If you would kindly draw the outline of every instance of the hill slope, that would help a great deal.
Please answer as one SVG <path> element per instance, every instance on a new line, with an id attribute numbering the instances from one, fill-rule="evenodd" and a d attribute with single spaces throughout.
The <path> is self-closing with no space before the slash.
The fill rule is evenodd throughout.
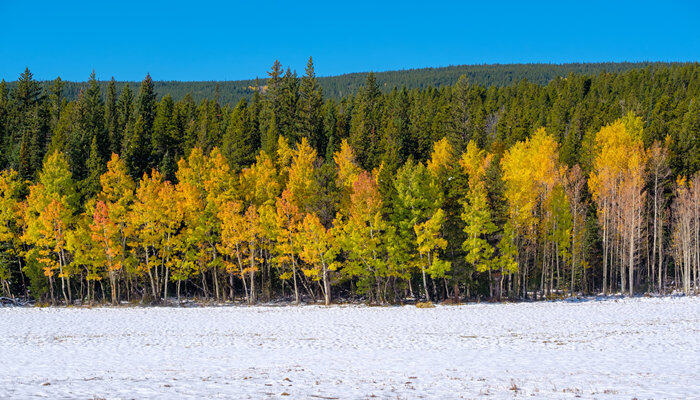
<path id="1" fill-rule="evenodd" d="M 656 68 L 675 63 L 651 62 L 638 63 L 582 63 L 560 64 L 513 64 L 467 65 L 375 72 L 377 82 L 385 92 L 397 87 L 417 88 L 438 87 L 455 83 L 461 75 L 466 75 L 471 82 L 486 86 L 506 86 L 524 79 L 537 84 L 545 84 L 555 78 L 573 73 L 589 75 L 605 72 L 619 72 L 633 69 Z M 177 101 L 189 93 L 196 102 L 204 99 L 213 99 L 218 85 L 219 91 L 219 100 L 223 103 L 235 103 L 243 97 L 250 97 L 256 83 L 255 79 L 231 81 L 155 81 L 155 89 L 160 96 L 169 94 Z M 326 97 L 337 99 L 357 91 L 364 82 L 367 72 L 360 72 L 319 78 Z M 64 95 L 69 100 L 75 100 L 86 82 L 65 82 Z M 136 90 L 140 82 L 118 82 L 116 87 L 119 92 L 126 83 Z M 102 82 L 103 94 L 108 82 Z M 265 79 L 260 79 L 260 85 L 264 84 Z M 264 72 L 260 76 L 267 76 Z"/>

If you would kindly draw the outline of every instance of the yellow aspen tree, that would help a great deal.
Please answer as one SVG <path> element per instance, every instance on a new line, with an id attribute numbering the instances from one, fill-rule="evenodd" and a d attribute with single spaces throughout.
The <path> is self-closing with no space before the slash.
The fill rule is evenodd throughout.
<path id="1" fill-rule="evenodd" d="M 579 165 L 575 165 L 566 172 L 565 179 L 565 185 L 566 195 L 569 201 L 570 212 L 572 224 L 571 231 L 571 242 L 570 249 L 571 255 L 570 274 L 570 295 L 573 296 L 577 276 L 578 276 L 583 290 L 583 275 L 584 277 L 583 260 L 584 256 L 583 251 L 587 206 L 584 194 L 584 189 L 586 185 L 586 180 Z"/>
<path id="2" fill-rule="evenodd" d="M 633 293 L 633 280 L 627 285 L 628 278 L 634 274 L 637 243 L 640 238 L 639 232 L 643 219 L 643 205 L 646 194 L 644 190 L 644 173 L 646 162 L 646 155 L 642 142 L 642 120 L 632 114 L 603 127 L 595 136 L 595 153 L 591 175 L 588 184 L 597 207 L 598 215 L 602 229 L 603 251 L 603 292 L 607 294 L 608 282 L 608 269 L 615 257 L 611 250 L 613 238 L 618 240 L 618 248 L 626 247 L 628 251 L 626 256 L 619 252 L 620 260 L 618 264 L 621 290 Z M 627 261 L 627 274 L 623 261 L 625 257 Z"/>
<path id="3" fill-rule="evenodd" d="M 297 278 L 297 271 L 298 267 L 296 257 L 298 253 L 299 245 L 299 227 L 302 217 L 298 207 L 290 200 L 291 194 L 289 190 L 285 190 L 276 202 L 276 249 L 278 254 L 277 262 L 281 264 L 287 264 L 291 265 L 291 270 L 281 274 L 281 279 L 287 279 L 292 278 L 295 298 L 295 302 L 298 304 L 300 300 Z"/>
<path id="4" fill-rule="evenodd" d="M 250 205 L 245 212 L 243 222 L 245 228 L 244 232 L 247 245 L 249 264 L 246 271 L 249 275 L 249 300 L 251 304 L 256 302 L 255 273 L 258 269 L 258 261 L 257 252 L 262 232 L 260 220 L 260 216 L 258 209 L 255 205 Z"/>
<path id="5" fill-rule="evenodd" d="M 12 293 L 10 289 L 9 280 L 11 276 L 11 258 L 16 258 L 18 263 L 19 268 L 21 268 L 19 246 L 21 214 L 20 201 L 20 193 L 21 183 L 15 170 L 5 170 L 0 172 L 0 286 L 7 297 L 11 297 Z"/>
<path id="6" fill-rule="evenodd" d="M 66 245 L 66 236 L 73 222 L 77 199 L 77 195 L 72 177 L 65 157 L 60 152 L 53 152 L 46 160 L 39 176 L 39 182 L 31 186 L 24 210 L 25 229 L 21 239 L 32 247 L 28 255 L 35 258 L 43 267 L 44 273 L 48 278 L 51 292 L 52 302 L 56 302 L 53 293 L 53 280 L 56 270 L 61 281 L 61 287 L 65 303 L 69 304 L 72 300 L 72 296 L 69 279 L 72 275 L 69 269 Z"/>
<path id="7" fill-rule="evenodd" d="M 289 168 L 287 184 L 286 188 L 289 192 L 290 200 L 303 212 L 310 212 L 317 194 L 319 191 L 318 183 L 314 177 L 314 163 L 317 158 L 317 153 L 309 144 L 307 138 L 302 138 L 301 142 L 297 145 L 297 149 L 292 153 L 291 164 Z"/>
<path id="8" fill-rule="evenodd" d="M 163 180 L 163 176 L 159 172 L 154 170 L 149 177 L 145 173 L 136 192 L 136 196 L 130 216 L 131 228 L 136 240 L 135 244 L 142 248 L 145 263 L 139 265 L 139 271 L 148 276 L 154 300 L 159 301 L 161 293 L 166 297 L 171 265 L 171 259 L 176 246 L 174 234 L 182 221 L 182 212 L 178 207 L 174 207 L 173 203 L 178 201 L 175 189 L 171 183 Z"/>
<path id="9" fill-rule="evenodd" d="M 276 197 L 281 193 L 281 186 L 280 181 L 274 161 L 262 150 L 253 165 L 243 170 L 239 178 L 239 183 L 240 197 L 244 199 L 247 203 L 256 205 L 269 204 L 274 205 Z"/>
<path id="10" fill-rule="evenodd" d="M 340 202 L 340 208 L 346 208 L 349 204 L 349 198 L 355 182 L 358 178 L 361 172 L 361 169 L 358 164 L 352 149 L 345 138 L 341 143 L 340 150 L 334 154 L 333 158 L 337 168 L 337 186 L 341 189 Z"/>
<path id="11" fill-rule="evenodd" d="M 692 180 L 682 177 L 677 178 L 675 190 L 675 197 L 672 208 L 673 214 L 672 237 L 673 255 L 676 266 L 675 275 L 680 282 L 684 293 L 689 294 L 693 285 L 698 290 L 698 228 L 698 207 L 699 197 L 700 173 L 696 173 Z M 695 273 L 695 279 L 692 278 Z"/>
<path id="12" fill-rule="evenodd" d="M 246 267 L 244 264 L 244 248 L 246 240 L 246 226 L 244 218 L 242 214 L 243 208 L 241 202 L 230 200 L 221 204 L 219 212 L 219 217 L 222 222 L 221 231 L 221 241 L 219 247 L 219 251 L 223 254 L 227 255 L 230 259 L 235 257 L 235 263 L 228 260 L 225 264 L 227 271 L 230 275 L 235 272 L 239 275 L 243 282 L 246 302 L 252 303 L 245 275 Z"/>
<path id="13" fill-rule="evenodd" d="M 417 249 L 422 259 L 424 259 L 424 263 L 422 267 L 423 281 L 425 292 L 428 302 L 430 299 L 425 277 L 427 272 L 432 278 L 445 277 L 451 268 L 451 263 L 440 259 L 437 252 L 444 250 L 447 245 L 447 241 L 441 237 L 440 231 L 444 222 L 444 213 L 441 209 L 437 209 L 430 219 L 414 226 L 417 243 Z"/>
<path id="14" fill-rule="evenodd" d="M 109 207 L 104 201 L 96 201 L 91 223 L 89 227 L 92 241 L 97 245 L 103 258 L 108 277 L 110 281 L 111 297 L 111 303 L 116 306 L 117 300 L 117 274 L 122 268 L 122 263 L 124 259 L 124 247 L 122 243 L 121 227 L 111 219 Z"/>
<path id="15" fill-rule="evenodd" d="M 330 305 L 332 298 L 331 291 L 330 272 L 334 270 L 336 266 L 334 262 L 336 251 L 331 230 L 324 227 L 318 217 L 313 214 L 306 214 L 301 225 L 302 243 L 300 255 L 302 259 L 313 267 L 303 271 L 314 280 L 321 280 L 323 284 L 323 292 L 325 305 Z"/>
<path id="16" fill-rule="evenodd" d="M 669 165 L 669 154 L 670 136 L 667 136 L 665 142 L 661 143 L 657 141 L 648 149 L 648 171 L 650 186 L 653 194 L 651 201 L 650 210 L 652 214 L 652 251 L 650 263 L 651 269 L 648 274 L 650 278 L 650 287 L 654 288 L 654 281 L 656 278 L 656 288 L 659 293 L 663 291 L 662 282 L 662 274 L 664 259 L 664 222 L 668 219 L 667 203 L 667 199 L 664 193 L 668 185 L 669 177 L 671 173 Z"/>
<path id="17" fill-rule="evenodd" d="M 541 246 L 541 268 L 540 291 L 544 294 L 545 288 L 550 288 L 546 281 L 553 271 L 552 266 L 556 264 L 556 251 L 552 251 L 551 236 L 549 230 L 554 225 L 546 223 L 553 217 L 551 197 L 556 186 L 561 184 L 563 170 L 559 165 L 557 141 L 541 127 L 529 138 L 512 146 L 504 155 L 501 163 L 505 185 L 505 193 L 508 203 L 510 229 L 520 240 L 519 252 L 522 247 L 525 251 L 522 288 L 523 294 L 528 292 L 529 254 Z"/>
<path id="18" fill-rule="evenodd" d="M 110 265 L 109 272 L 112 298 L 113 302 L 117 301 L 116 296 L 118 282 L 117 278 L 125 272 L 132 274 L 131 265 L 127 245 L 127 240 L 134 232 L 130 232 L 129 214 L 135 198 L 135 184 L 128 172 L 125 162 L 116 154 L 112 154 L 110 160 L 107 164 L 107 170 L 100 178 L 102 190 L 97 196 L 98 202 L 102 202 L 106 211 L 105 218 L 115 225 L 116 230 L 109 240 L 118 242 L 120 249 L 114 251 L 115 258 Z M 102 249 L 107 250 L 111 246 L 107 246 Z M 130 295 L 128 288 L 126 296 Z M 129 275 L 127 283 L 131 280 Z"/>
<path id="19" fill-rule="evenodd" d="M 183 159 L 179 161 L 177 174 L 178 182 L 177 187 L 179 204 L 184 220 L 184 228 L 178 236 L 178 242 L 187 256 L 178 262 L 172 277 L 178 283 L 189 278 L 192 271 L 190 267 L 194 264 L 198 266 L 197 271 L 201 274 L 205 295 L 208 295 L 205 273 L 211 271 L 216 300 L 220 300 L 222 295 L 219 282 L 219 271 L 222 265 L 221 261 L 218 257 L 217 243 L 220 237 L 219 233 L 221 222 L 218 217 L 219 206 L 231 189 L 232 183 L 232 177 L 228 163 L 219 150 L 215 147 L 207 157 L 200 148 L 194 148 L 187 160 Z"/>
<path id="20" fill-rule="evenodd" d="M 71 266 L 76 271 L 83 267 L 85 270 L 85 279 L 87 283 L 87 298 L 88 302 L 93 303 L 95 299 L 95 282 L 101 282 L 105 271 L 105 267 L 108 262 L 100 247 L 100 243 L 93 240 L 91 233 L 92 211 L 95 207 L 94 201 L 89 201 L 86 207 L 86 212 L 80 215 L 73 229 L 69 230 L 66 240 L 66 247 L 72 256 Z"/>

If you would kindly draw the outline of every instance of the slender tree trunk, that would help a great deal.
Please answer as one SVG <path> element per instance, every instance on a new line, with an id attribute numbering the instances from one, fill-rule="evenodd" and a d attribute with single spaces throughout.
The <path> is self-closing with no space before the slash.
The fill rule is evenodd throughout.
<path id="1" fill-rule="evenodd" d="M 233 274 L 231 271 L 229 274 L 229 298 L 231 302 L 235 301 L 234 294 L 234 283 Z"/>
<path id="2" fill-rule="evenodd" d="M 426 299 L 429 303 L 431 300 L 428 289 L 427 285 L 427 281 L 426 277 L 425 268 L 421 268 L 422 273 L 423 287 L 426 298 Z M 422 253 L 420 256 L 421 260 L 423 258 Z"/>
<path id="3" fill-rule="evenodd" d="M 216 261 L 217 255 L 216 251 L 214 251 L 213 261 L 213 277 L 215 289 L 216 299 L 218 303 L 221 300 L 220 293 L 218 274 L 218 268 L 215 261 Z"/>
<path id="4" fill-rule="evenodd" d="M 110 269 L 109 273 L 111 292 L 111 303 L 113 306 L 116 305 L 117 299 L 116 301 L 117 295 L 116 288 L 116 278 L 115 273 L 114 271 Z"/>
<path id="5" fill-rule="evenodd" d="M 149 264 L 149 252 L 148 247 L 145 247 L 145 257 L 146 265 L 148 272 L 150 280 L 152 290 L 153 300 L 156 301 L 158 297 L 157 295 L 156 282 Z"/>
<path id="6" fill-rule="evenodd" d="M 324 292 L 325 304 L 326 306 L 330 305 L 331 301 L 331 288 L 328 273 L 328 268 L 324 260 L 322 258 L 323 278 Z"/>
<path id="7" fill-rule="evenodd" d="M 247 283 L 244 271 L 242 259 L 241 254 L 239 250 L 238 245 L 236 245 L 236 253 L 239 266 L 240 270 L 241 279 L 243 283 L 246 301 L 249 305 L 251 302 L 247 286 Z"/>
<path id="8" fill-rule="evenodd" d="M 634 239 L 634 231 L 632 228 L 630 233 L 629 254 L 629 275 L 628 279 L 629 283 L 629 295 L 633 297 L 634 291 L 634 287 L 633 289 L 634 283 L 634 246 L 635 248 Z"/>
<path id="9" fill-rule="evenodd" d="M 603 275 L 602 277 L 603 295 L 607 295 L 608 268 L 608 260 L 609 244 L 608 231 L 607 202 L 604 209 L 603 226 L 603 254 L 604 252 L 603 261 Z"/>
<path id="10" fill-rule="evenodd" d="M 163 288 L 163 299 L 167 304 L 168 294 L 169 272 L 170 269 L 169 266 L 166 265 L 164 266 L 165 270 Z"/>
<path id="11" fill-rule="evenodd" d="M 254 264 L 255 254 L 255 246 L 251 242 L 250 247 L 250 258 L 249 256 L 250 268 L 249 274 L 250 278 L 250 294 L 249 299 L 251 304 L 256 303 L 255 280 Z"/>

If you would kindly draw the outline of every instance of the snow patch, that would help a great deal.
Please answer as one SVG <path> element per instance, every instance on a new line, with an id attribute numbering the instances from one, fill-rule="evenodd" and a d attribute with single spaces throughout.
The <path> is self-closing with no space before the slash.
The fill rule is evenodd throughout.
<path id="1" fill-rule="evenodd" d="M 435 308 L 342 306 L 157 308 L 0 308 L 0 398 L 248 398 L 321 398 L 358 399 L 373 396 L 380 398 L 509 398 L 513 397 L 560 398 L 700 398 L 700 297 L 664 297 L 581 301 L 439 306 Z"/>

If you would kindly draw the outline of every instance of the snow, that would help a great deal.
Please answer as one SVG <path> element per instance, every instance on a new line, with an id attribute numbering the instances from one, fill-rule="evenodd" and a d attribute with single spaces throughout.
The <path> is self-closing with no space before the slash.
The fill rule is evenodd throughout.
<path id="1" fill-rule="evenodd" d="M 598 398 L 603 399 L 700 398 L 700 297 L 664 297 L 532 303 L 472 304 L 421 309 L 414 307 L 321 306 L 165 308 L 0 308 L 0 398 L 264 398 L 326 398 L 355 399 L 372 397 L 396 399 L 433 398 Z"/>

